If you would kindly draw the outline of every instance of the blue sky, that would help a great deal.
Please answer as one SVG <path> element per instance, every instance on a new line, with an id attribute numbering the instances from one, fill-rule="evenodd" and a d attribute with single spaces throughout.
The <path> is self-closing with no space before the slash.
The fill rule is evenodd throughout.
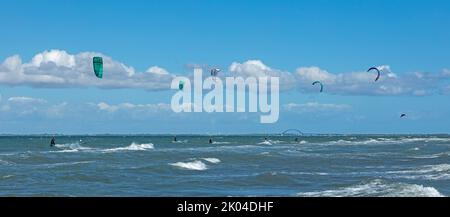
<path id="1" fill-rule="evenodd" d="M 266 1 L 85 1 L 13 1 L 5 0 L 0 9 L 0 25 L 3 31 L 0 37 L 0 89 L 0 133 L 260 133 L 278 133 L 289 127 L 312 133 L 449 133 L 450 98 L 450 3 L 446 1 Z M 288 88 L 280 94 L 281 114 L 276 124 L 259 124 L 259 114 L 175 114 L 166 108 L 174 92 L 164 87 L 170 80 L 168 75 L 188 75 L 193 72 L 186 64 L 206 64 L 218 66 L 228 73 L 233 62 L 239 66 L 239 73 L 251 74 L 254 68 L 264 68 L 266 73 L 274 73 L 296 82 L 290 84 L 280 83 Z M 151 74 L 131 79 L 121 86 L 97 84 L 95 80 L 81 80 L 77 75 L 87 73 L 88 67 L 82 63 L 95 53 L 110 57 L 116 81 L 123 79 L 120 73 Z M 365 70 L 373 66 L 384 66 L 382 78 L 377 84 L 369 83 Z M 325 90 L 320 94 L 308 85 L 312 78 L 324 78 Z M 399 113 L 408 113 L 408 118 L 399 120 Z M 154 71 L 163 70 L 168 73 L 160 76 Z M 65 74 L 75 77 L 66 80 Z M 29 75 L 39 74 L 38 79 Z M 55 85 L 61 78 L 63 83 Z"/>

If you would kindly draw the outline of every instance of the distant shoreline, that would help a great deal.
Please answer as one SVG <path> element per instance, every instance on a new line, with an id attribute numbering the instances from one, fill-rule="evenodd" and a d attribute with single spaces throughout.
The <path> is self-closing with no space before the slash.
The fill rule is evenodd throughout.
<path id="1" fill-rule="evenodd" d="M 328 133 L 321 133 L 317 134 L 313 133 L 306 133 L 303 135 L 282 135 L 279 133 L 253 133 L 231 134 L 201 134 L 195 133 L 191 134 L 187 133 L 182 133 L 178 134 L 174 133 L 159 134 L 155 133 L 155 134 L 150 133 L 146 134 L 49 134 L 0 134 L 0 137 L 25 136 L 38 137 L 67 136 L 71 137 L 80 136 L 84 136 L 93 137 L 100 136 L 121 137 L 125 136 L 136 137 L 143 136 L 141 137 L 150 136 L 180 136 L 178 137 L 187 136 L 199 136 L 203 137 L 220 136 L 297 136 L 301 137 L 324 136 L 450 136 L 450 133 L 423 133 L 425 134 L 417 133 L 406 134 L 404 133 L 399 134 L 391 133 L 376 133 L 372 134 L 362 133 L 338 134 Z"/>

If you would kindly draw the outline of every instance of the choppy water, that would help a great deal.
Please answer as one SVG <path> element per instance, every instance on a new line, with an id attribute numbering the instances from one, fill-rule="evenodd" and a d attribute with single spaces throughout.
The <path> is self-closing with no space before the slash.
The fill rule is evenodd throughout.
<path id="1" fill-rule="evenodd" d="M 363 136 L 351 136 L 310 136 L 300 137 L 298 142 L 294 142 L 294 137 L 269 136 L 270 142 L 264 142 L 262 136 L 214 136 L 215 143 L 209 145 L 207 136 L 178 136 L 179 142 L 174 143 L 171 136 L 57 136 L 56 147 L 49 147 L 49 137 L 37 136 L 0 136 L 0 196 L 445 196 L 450 195 L 450 136 L 385 136 L 381 135 Z"/>

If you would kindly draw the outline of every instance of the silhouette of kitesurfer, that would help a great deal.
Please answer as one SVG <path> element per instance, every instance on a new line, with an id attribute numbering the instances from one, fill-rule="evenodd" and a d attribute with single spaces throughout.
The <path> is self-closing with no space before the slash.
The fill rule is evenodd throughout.
<path id="1" fill-rule="evenodd" d="M 52 137 L 50 144 L 51 147 L 55 146 L 55 137 Z"/>

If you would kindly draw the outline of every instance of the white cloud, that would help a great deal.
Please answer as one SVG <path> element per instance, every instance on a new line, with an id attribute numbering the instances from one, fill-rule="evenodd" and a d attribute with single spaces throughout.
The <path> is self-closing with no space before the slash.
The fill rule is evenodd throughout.
<path id="1" fill-rule="evenodd" d="M 150 73 L 138 72 L 132 67 L 114 60 L 110 57 L 99 53 L 89 52 L 84 52 L 74 55 L 61 50 L 50 50 L 35 55 L 30 62 L 22 63 L 22 59 L 17 55 L 9 57 L 0 65 L 0 84 L 13 85 L 24 85 L 36 87 L 74 87 L 91 86 L 103 88 L 134 88 L 152 90 L 168 89 L 173 75 L 169 74 L 166 70 L 158 67 L 151 67 L 149 70 Z M 96 78 L 93 72 L 92 59 L 95 56 L 102 56 L 104 63 L 104 74 L 103 79 Z"/>
<path id="2" fill-rule="evenodd" d="M 437 74 L 419 72 L 398 74 L 393 73 L 389 66 L 385 65 L 377 67 L 382 70 L 380 79 L 376 82 L 374 80 L 377 75 L 373 72 L 368 72 L 364 71 L 344 73 L 330 73 L 317 67 L 301 67 L 296 70 L 297 80 L 299 85 L 298 89 L 303 92 L 318 91 L 310 84 L 314 81 L 319 80 L 324 84 L 324 93 L 347 95 L 412 95 L 421 96 L 431 94 L 440 88 L 438 83 L 442 76 Z"/>
<path id="3" fill-rule="evenodd" d="M 346 104 L 323 104 L 316 102 L 308 102 L 304 104 L 301 104 L 291 103 L 283 105 L 283 107 L 286 111 L 302 113 L 317 112 L 328 112 L 333 111 L 331 112 L 349 111 L 351 108 L 351 106 Z"/>
<path id="4" fill-rule="evenodd" d="M 76 54 L 71 54 L 62 50 L 49 50 L 37 54 L 28 62 L 23 62 L 20 56 L 16 55 L 6 58 L 0 65 L 0 84 L 13 86 L 22 85 L 37 87 L 58 88 L 78 87 L 123 88 L 154 90 L 165 90 L 170 88 L 170 84 L 174 76 L 165 69 L 158 66 L 149 67 L 145 72 L 140 72 L 131 67 L 102 54 L 93 52 L 84 52 Z M 450 79 L 450 70 L 446 69 L 439 73 L 416 72 L 395 74 L 389 65 L 378 66 L 382 74 L 379 80 L 375 82 L 376 72 L 366 72 L 364 68 L 360 71 L 341 73 L 333 73 L 315 66 L 309 67 L 299 67 L 293 73 L 271 67 L 256 59 L 243 62 L 234 62 L 228 67 L 229 72 L 224 71 L 221 75 L 230 76 L 255 77 L 276 76 L 280 78 L 280 90 L 287 90 L 296 89 L 302 92 L 317 92 L 317 88 L 311 85 L 312 81 L 320 80 L 324 85 L 324 94 L 353 95 L 413 95 L 420 96 L 441 93 L 447 94 L 449 92 L 442 81 Z M 95 78 L 92 67 L 92 56 L 102 56 L 104 61 L 104 79 Z"/>
<path id="5" fill-rule="evenodd" d="M 155 74 L 160 75 L 169 75 L 169 72 L 163 68 L 157 66 L 153 66 L 149 68 L 149 70 L 148 68 L 146 72 Z"/>
<path id="6" fill-rule="evenodd" d="M 243 63 L 234 62 L 230 65 L 229 70 L 232 76 L 253 77 L 279 77 L 280 83 L 280 90 L 285 90 L 293 88 L 295 85 L 295 78 L 292 73 L 287 72 L 276 69 L 271 68 L 263 63 L 261 60 L 249 60 Z"/>
<path id="7" fill-rule="evenodd" d="M 48 102 L 44 99 L 21 96 L 13 96 L 15 97 L 10 97 L 6 100 L 0 101 L 0 116 L 11 118 L 33 115 L 50 118 L 61 118 L 67 116 L 83 116 L 87 112 L 99 111 L 106 112 L 106 114 L 112 114 L 120 111 L 122 115 L 136 115 L 138 116 L 142 114 L 160 114 L 160 112 L 171 112 L 171 108 L 170 104 L 163 103 L 145 104 L 136 104 L 127 102 L 118 104 L 110 104 L 103 102 L 97 103 L 75 104 L 69 104 L 68 102 L 52 103 Z"/>
<path id="8" fill-rule="evenodd" d="M 10 118 L 14 116 L 26 116 L 32 114 L 37 113 L 42 110 L 41 109 L 46 107 L 47 103 L 47 101 L 43 99 L 21 96 L 17 96 L 13 97 L 9 97 L 7 100 L 1 101 L 0 102 L 0 114 L 4 113 L 8 113 Z"/>
<path id="9" fill-rule="evenodd" d="M 26 97 L 22 96 L 18 96 L 16 97 L 10 97 L 8 100 L 8 102 L 12 103 L 27 104 L 42 104 L 47 102 L 43 99 L 37 98 Z"/>
<path id="10" fill-rule="evenodd" d="M 53 50 L 49 51 L 45 51 L 36 55 L 32 58 L 31 64 L 36 67 L 38 67 L 42 65 L 43 64 L 50 63 L 54 63 L 56 66 L 65 67 L 71 68 L 75 66 L 75 56 L 69 54 L 65 51 Z"/>
<path id="11" fill-rule="evenodd" d="M 142 104 L 124 103 L 113 105 L 108 104 L 104 102 L 101 102 L 96 105 L 99 110 L 106 111 L 111 113 L 122 110 L 125 111 L 136 111 L 153 112 L 166 111 L 170 110 L 170 105 L 168 104 L 163 103 L 151 104 Z"/>

